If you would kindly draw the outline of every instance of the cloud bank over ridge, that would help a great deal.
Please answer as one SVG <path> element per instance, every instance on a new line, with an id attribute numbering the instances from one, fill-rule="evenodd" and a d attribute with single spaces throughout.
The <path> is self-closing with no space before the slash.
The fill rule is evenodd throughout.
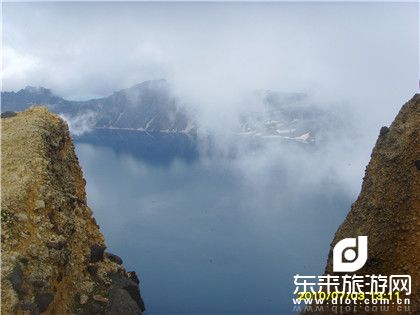
<path id="1" fill-rule="evenodd" d="M 71 99 L 84 99 L 107 96 L 113 92 L 146 80 L 165 78 L 171 84 L 173 92 L 194 113 L 203 131 L 210 130 L 223 145 L 235 141 L 227 136 L 229 130 L 235 129 L 243 112 L 260 111 L 262 104 L 255 96 L 255 91 L 265 90 L 306 93 L 313 103 L 343 119 L 353 129 L 339 139 L 341 144 L 331 145 L 329 154 L 337 160 L 349 154 L 343 151 L 353 149 L 351 155 L 358 170 L 363 169 L 380 126 L 389 124 L 404 101 L 416 91 L 418 79 L 418 3 L 116 3 L 4 3 L 3 8 L 3 90 L 17 90 L 27 85 L 49 87 L 58 95 Z M 92 117 L 82 117 L 77 121 L 71 121 L 70 126 L 86 126 Z"/>

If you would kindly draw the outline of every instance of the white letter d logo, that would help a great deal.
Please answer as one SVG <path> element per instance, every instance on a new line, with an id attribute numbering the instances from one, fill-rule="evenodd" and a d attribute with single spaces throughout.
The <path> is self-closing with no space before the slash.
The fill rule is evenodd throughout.
<path id="1" fill-rule="evenodd" d="M 358 270 L 363 267 L 367 260 L 368 246 L 367 242 L 368 236 L 358 236 L 356 245 L 356 238 L 346 238 L 338 242 L 335 246 L 333 250 L 333 272 L 353 272 Z M 352 248 L 352 247 L 357 247 L 357 254 Z M 343 255 L 346 261 L 343 262 Z"/>

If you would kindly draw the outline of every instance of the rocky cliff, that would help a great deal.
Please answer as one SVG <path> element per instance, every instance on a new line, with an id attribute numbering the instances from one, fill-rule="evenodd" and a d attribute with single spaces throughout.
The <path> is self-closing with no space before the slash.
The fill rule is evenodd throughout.
<path id="1" fill-rule="evenodd" d="M 364 235 L 368 236 L 368 259 L 363 268 L 354 273 L 361 275 L 412 275 L 412 293 L 409 297 L 411 301 L 410 311 L 414 313 L 420 309 L 420 172 L 420 94 L 416 94 L 409 102 L 404 105 L 390 127 L 382 127 L 380 134 L 372 153 L 370 162 L 367 167 L 360 194 L 344 221 L 338 229 L 332 242 L 325 273 L 333 275 L 333 246 L 342 239 Z M 394 312 L 390 308 L 389 313 Z"/>
<path id="2" fill-rule="evenodd" d="M 1 310 L 3 314 L 140 314 L 145 308 L 140 294 L 139 281 L 135 272 L 126 272 L 119 257 L 107 252 L 104 239 L 90 209 L 87 205 L 84 180 L 67 126 L 60 118 L 42 107 L 33 107 L 21 113 L 4 113 L 1 120 L 1 163 L 1 219 L 2 261 L 1 268 L 2 284 L 1 289 L 2 297 Z"/>

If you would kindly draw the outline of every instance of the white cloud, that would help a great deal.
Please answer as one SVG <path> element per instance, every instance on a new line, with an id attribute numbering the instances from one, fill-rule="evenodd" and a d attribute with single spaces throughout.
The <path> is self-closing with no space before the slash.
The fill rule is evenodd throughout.
<path id="1" fill-rule="evenodd" d="M 73 116 L 64 114 L 60 114 L 60 117 L 66 121 L 68 125 L 69 129 L 71 133 L 77 136 L 79 136 L 87 132 L 88 132 L 92 131 L 95 125 L 96 121 L 96 113 L 92 111 L 86 111 L 86 112 Z"/>
<path id="2" fill-rule="evenodd" d="M 7 45 L 3 45 L 2 52 L 3 65 L 2 76 L 2 80 L 8 84 L 14 86 L 18 86 L 27 80 L 27 78 L 34 75 L 43 68 L 42 67 L 40 60 L 36 57 L 22 51 L 19 51 Z"/>

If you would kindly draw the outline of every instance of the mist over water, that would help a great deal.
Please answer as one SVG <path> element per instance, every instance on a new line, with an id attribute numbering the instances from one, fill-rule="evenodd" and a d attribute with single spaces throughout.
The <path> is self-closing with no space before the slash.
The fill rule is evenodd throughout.
<path id="1" fill-rule="evenodd" d="M 192 117 L 197 126 L 197 143 L 184 135 L 148 134 L 132 131 L 99 131 L 94 129 L 95 116 L 91 113 L 66 118 L 76 140 L 76 149 L 87 183 L 88 201 L 107 241 L 110 251 L 121 256 L 126 267 L 139 272 L 143 297 L 149 314 L 174 313 L 278 313 L 290 311 L 294 274 L 317 275 L 323 273 L 331 238 L 359 192 L 364 170 L 381 126 L 389 125 L 402 105 L 418 90 L 418 3 L 400 2 L 385 3 L 285 2 L 241 3 L 92 2 L 62 3 L 51 2 L 23 3 L 3 3 L 3 89 L 17 91 L 27 85 L 48 87 L 58 96 L 73 100 L 101 98 L 147 80 L 166 79 L 174 96 Z M 260 111 L 264 106 L 256 94 L 268 91 L 306 96 L 304 105 L 322 115 L 310 117 L 308 128 L 315 136 L 315 143 L 295 143 L 272 138 L 251 138 L 241 135 L 241 116 Z"/>
<path id="2" fill-rule="evenodd" d="M 107 240 L 109 250 L 123 257 L 125 265 L 139 273 L 142 283 L 142 291 L 149 314 L 170 313 L 278 313 L 290 311 L 294 274 L 322 274 L 333 233 L 347 212 L 356 192 L 350 190 L 341 177 L 334 174 L 323 176 L 313 163 L 314 148 L 303 144 L 286 144 L 280 141 L 269 143 L 278 150 L 276 156 L 272 151 L 269 164 L 262 151 L 254 150 L 234 157 L 197 155 L 194 159 L 188 159 L 168 150 L 160 153 L 172 157 L 168 163 L 155 163 L 148 156 L 130 149 L 149 136 L 145 134 L 130 138 L 123 133 L 119 134 L 122 140 L 118 149 L 103 142 L 77 143 L 77 153 L 87 181 L 88 202 Z M 194 151 L 194 147 L 184 144 L 184 149 Z M 287 157 L 281 155 L 282 150 L 290 152 Z M 162 146 L 157 140 L 155 146 Z"/>

